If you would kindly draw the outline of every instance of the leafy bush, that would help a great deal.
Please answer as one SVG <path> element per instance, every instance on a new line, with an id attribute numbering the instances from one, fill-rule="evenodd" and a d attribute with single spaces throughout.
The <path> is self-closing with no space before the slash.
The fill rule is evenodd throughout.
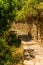
<path id="1" fill-rule="evenodd" d="M 12 55 L 11 50 L 10 52 L 10 47 L 5 43 L 4 39 L 0 39 L 0 65 L 11 65 L 13 56 Z"/>
<path id="2" fill-rule="evenodd" d="M 9 30 L 6 34 L 6 31 L 2 37 L 0 37 L 0 65 L 14 65 L 12 64 L 16 63 L 16 59 L 18 58 L 17 54 L 15 54 L 15 50 L 16 48 L 14 47 L 19 47 L 21 43 L 21 41 L 22 40 L 18 39 L 17 34 L 12 31 L 9 32 Z M 19 59 L 20 59 L 20 58 L 19 57 Z"/>
<path id="3" fill-rule="evenodd" d="M 13 46 L 19 47 L 21 43 L 21 41 L 22 40 L 18 39 L 17 35 L 14 31 L 10 31 L 6 39 L 6 40 L 10 46 L 15 45 Z"/>

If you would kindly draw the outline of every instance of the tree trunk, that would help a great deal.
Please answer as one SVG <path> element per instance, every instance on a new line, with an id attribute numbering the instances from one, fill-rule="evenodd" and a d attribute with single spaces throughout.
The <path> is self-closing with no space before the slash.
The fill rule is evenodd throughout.
<path id="1" fill-rule="evenodd" d="M 40 25 L 38 23 L 38 42 L 41 43 L 41 34 Z"/>
<path id="2" fill-rule="evenodd" d="M 34 23 L 37 22 L 33 20 L 33 21 L 32 25 L 33 23 L 31 33 L 35 42 L 36 41 L 38 40 L 38 29 L 36 24 Z"/>

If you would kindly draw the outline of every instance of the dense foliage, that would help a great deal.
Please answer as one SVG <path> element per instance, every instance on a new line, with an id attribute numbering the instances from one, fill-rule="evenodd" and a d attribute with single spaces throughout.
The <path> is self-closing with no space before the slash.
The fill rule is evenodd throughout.
<path id="1" fill-rule="evenodd" d="M 19 57 L 16 53 L 15 50 L 16 48 L 20 47 L 21 41 L 22 40 L 18 39 L 15 33 L 11 31 L 12 32 L 7 32 L 9 33 L 5 34 L 5 38 L 4 35 L 1 39 L 0 37 L 0 64 L 3 65 L 13 65 L 14 63 L 15 61 L 16 63 L 17 58 L 18 58 L 19 60 L 18 63 L 20 61 L 20 58 L 19 58 L 18 57 Z M 14 52 L 14 56 L 13 54 Z M 6 35 L 7 35 L 7 36 L 6 37 Z M 3 37 L 4 37 L 4 38 L 3 39 Z"/>
<path id="2" fill-rule="evenodd" d="M 15 31 L 10 31 L 8 35 L 7 36 L 6 40 L 8 43 L 8 45 L 18 47 L 21 45 L 21 41 L 18 37 L 16 33 L 13 32 Z"/>
<path id="3" fill-rule="evenodd" d="M 23 1 L 25 3 L 21 9 L 22 10 L 20 10 L 15 14 L 17 14 L 16 19 L 17 20 L 27 20 L 27 18 L 30 19 L 28 18 L 33 18 L 38 17 L 38 16 L 43 18 L 43 1 L 41 0 L 28 0 L 26 1 L 27 0 Z"/>
<path id="4" fill-rule="evenodd" d="M 43 1 L 39 0 L 26 0 L 28 1 L 24 0 L 15 0 L 17 1 L 13 0 L 8 1 L 10 0 L 0 0 L 0 28 L 1 32 L 3 29 L 4 31 L 8 28 L 10 23 L 12 22 L 10 21 L 16 20 L 16 21 L 24 19 L 24 20 L 28 17 L 37 17 L 35 16 L 39 15 L 39 12 L 42 17 L 43 17 Z M 27 15 L 27 13 L 28 13 L 28 14 Z"/>
<path id="5" fill-rule="evenodd" d="M 12 56 L 11 53 L 10 48 L 5 42 L 3 39 L 0 39 L 0 65 L 11 65 L 11 60 Z"/>

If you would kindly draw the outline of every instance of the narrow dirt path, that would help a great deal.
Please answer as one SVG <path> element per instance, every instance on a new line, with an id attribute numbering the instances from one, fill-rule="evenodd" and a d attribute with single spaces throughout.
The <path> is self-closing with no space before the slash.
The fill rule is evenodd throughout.
<path id="1" fill-rule="evenodd" d="M 39 42 L 31 41 L 26 40 L 29 38 L 27 37 L 24 38 L 24 35 L 28 36 L 26 35 L 28 34 L 25 34 L 22 32 L 18 30 L 16 30 L 18 35 L 23 36 L 21 38 L 22 42 L 21 42 L 23 46 L 24 54 L 24 60 L 23 64 L 26 65 L 43 65 L 43 48 L 37 43 Z"/>
<path id="2" fill-rule="evenodd" d="M 31 42 L 22 41 L 24 52 L 24 65 L 43 65 L 43 48 L 38 44 L 36 43 L 38 42 L 30 41 Z"/>

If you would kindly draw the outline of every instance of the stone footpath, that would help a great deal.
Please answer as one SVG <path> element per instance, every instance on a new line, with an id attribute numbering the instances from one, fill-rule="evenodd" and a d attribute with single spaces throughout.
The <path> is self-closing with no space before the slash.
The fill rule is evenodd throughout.
<path id="1" fill-rule="evenodd" d="M 43 65 L 43 49 L 40 45 L 35 42 L 31 41 L 31 42 L 22 41 L 24 52 L 24 65 Z"/>

